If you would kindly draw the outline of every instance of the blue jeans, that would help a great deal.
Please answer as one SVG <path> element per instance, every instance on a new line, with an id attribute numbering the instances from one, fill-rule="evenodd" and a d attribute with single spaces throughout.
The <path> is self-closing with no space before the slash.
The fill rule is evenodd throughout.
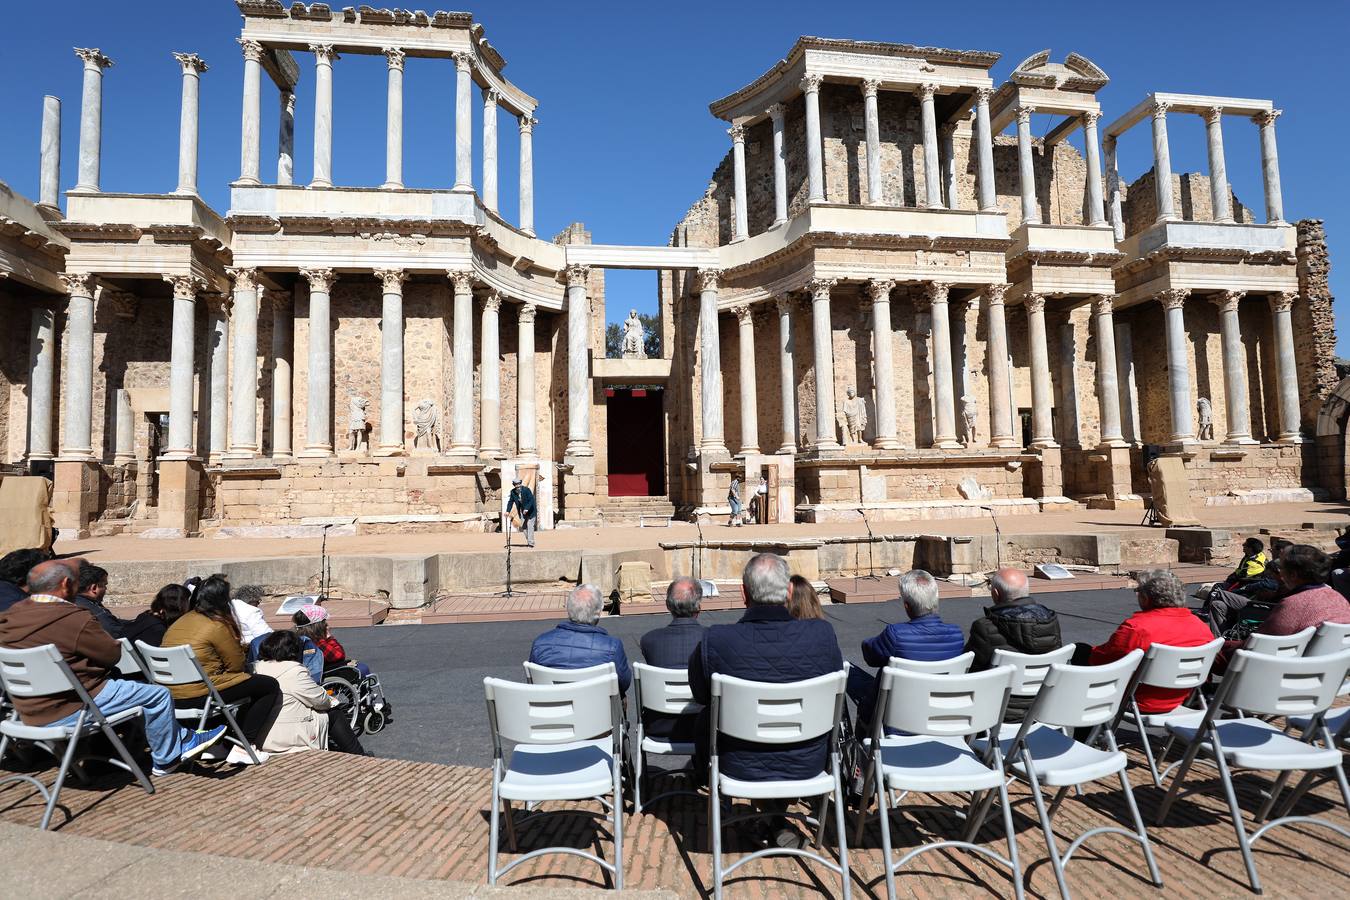
<path id="1" fill-rule="evenodd" d="M 109 680 L 94 699 L 94 703 L 105 716 L 110 716 L 135 707 L 142 707 L 144 728 L 154 764 L 162 768 L 180 759 L 182 743 L 190 733 L 178 724 L 174 715 L 174 704 L 167 688 L 133 681 Z M 56 725 L 74 725 L 78 712 L 51 724 Z"/>

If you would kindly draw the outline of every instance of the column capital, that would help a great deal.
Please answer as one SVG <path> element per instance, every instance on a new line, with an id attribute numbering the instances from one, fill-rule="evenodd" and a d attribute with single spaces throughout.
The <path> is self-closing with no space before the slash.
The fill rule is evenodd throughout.
<path id="1" fill-rule="evenodd" d="M 253 267 L 227 267 L 226 272 L 233 282 L 235 290 L 242 290 L 246 291 L 255 290 L 258 285 L 258 269 Z"/>
<path id="2" fill-rule="evenodd" d="M 457 72 L 467 72 L 471 71 L 472 63 L 472 54 L 467 51 L 457 51 L 451 54 L 453 60 L 454 60 Z"/>
<path id="3" fill-rule="evenodd" d="M 791 314 L 795 305 L 794 299 L 788 295 L 780 295 L 775 298 L 775 305 L 780 316 Z"/>
<path id="4" fill-rule="evenodd" d="M 1280 292 L 1269 295 L 1269 302 L 1271 307 L 1274 312 L 1279 313 L 1287 312 L 1291 309 L 1294 302 L 1298 297 L 1298 293 L 1287 291 L 1285 292 Z"/>
<path id="5" fill-rule="evenodd" d="M 781 123 L 786 113 L 786 105 L 782 103 L 774 103 L 767 108 L 765 112 L 775 123 Z"/>
<path id="6" fill-rule="evenodd" d="M 264 51 L 261 43 L 255 40 L 242 38 L 237 38 L 236 41 L 241 47 L 243 55 L 246 61 L 255 62 L 260 62 Z"/>
<path id="7" fill-rule="evenodd" d="M 918 86 L 914 93 L 918 96 L 921 101 L 931 101 L 935 96 L 938 89 L 938 85 L 934 83 L 923 83 Z"/>
<path id="8" fill-rule="evenodd" d="M 1085 127 L 1095 128 L 1102 117 L 1101 110 L 1091 110 L 1083 113 L 1081 117 Z"/>
<path id="9" fill-rule="evenodd" d="M 752 324 L 753 318 L 753 309 L 751 305 L 747 303 L 741 303 L 732 307 L 731 311 L 736 317 L 740 325 L 744 326 Z"/>
<path id="10" fill-rule="evenodd" d="M 1035 111 L 1035 107 L 1027 105 L 1022 105 L 1015 109 L 1016 120 L 1018 125 L 1029 124 L 1031 116 Z"/>
<path id="11" fill-rule="evenodd" d="M 1217 105 L 1206 108 L 1203 114 L 1204 119 L 1208 126 L 1216 124 L 1221 120 L 1224 110 L 1222 106 Z"/>
<path id="12" fill-rule="evenodd" d="M 838 279 L 828 278 L 814 278 L 809 281 L 807 285 L 807 290 L 810 295 L 813 302 L 825 301 L 829 301 L 832 288 L 836 285 Z"/>
<path id="13" fill-rule="evenodd" d="M 406 53 L 402 48 L 386 47 L 381 51 L 386 58 L 388 69 L 404 70 Z"/>
<path id="14" fill-rule="evenodd" d="M 472 272 L 467 270 L 447 270 L 447 274 L 456 293 L 463 292 L 468 292 L 472 290 L 473 282 Z"/>
<path id="15" fill-rule="evenodd" d="M 406 271 L 402 269 L 377 269 L 372 272 L 381 283 L 383 294 L 402 293 L 402 286 L 407 277 Z"/>
<path id="16" fill-rule="evenodd" d="M 499 103 L 502 97 L 501 92 L 494 88 L 490 87 L 484 87 L 481 92 L 485 105 L 495 105 Z"/>
<path id="17" fill-rule="evenodd" d="M 889 279 L 872 279 L 867 282 L 866 287 L 867 294 L 869 301 L 874 303 L 879 302 L 888 302 L 891 290 L 895 287 L 896 281 Z"/>
<path id="18" fill-rule="evenodd" d="M 574 287 L 585 287 L 590 273 L 590 267 L 579 264 L 571 264 L 566 267 L 564 273 L 566 286 L 569 288 Z"/>
<path id="19" fill-rule="evenodd" d="M 822 82 L 822 75 L 815 73 L 807 73 L 802 78 L 800 82 L 800 88 L 805 93 L 817 93 Z"/>
<path id="20" fill-rule="evenodd" d="M 1259 112 L 1252 117 L 1252 121 L 1262 127 L 1269 126 L 1273 126 L 1277 118 L 1281 115 L 1283 111 L 1279 109 L 1271 109 L 1273 110 Z"/>
<path id="21" fill-rule="evenodd" d="M 994 89 L 987 87 L 980 87 L 975 90 L 975 94 L 978 104 L 988 105 L 994 93 Z"/>
<path id="22" fill-rule="evenodd" d="M 1044 313 L 1046 300 L 1045 296 L 1039 293 L 1029 292 L 1024 295 L 1023 304 L 1028 315 Z"/>
<path id="23" fill-rule="evenodd" d="M 999 306 L 1004 305 L 1006 293 L 1010 286 L 1008 283 L 993 283 L 986 286 L 984 292 L 986 303 L 990 306 Z"/>
<path id="24" fill-rule="evenodd" d="M 315 54 L 316 65 L 330 65 L 340 58 L 332 44 L 309 44 L 309 50 Z"/>
<path id="25" fill-rule="evenodd" d="M 1166 310 L 1182 309 L 1185 301 L 1190 293 L 1190 289 L 1168 289 L 1160 292 L 1156 297 Z"/>
<path id="26" fill-rule="evenodd" d="M 1097 316 L 1113 315 L 1114 296 L 1109 294 L 1098 294 L 1091 297 L 1093 314 Z"/>
<path id="27" fill-rule="evenodd" d="M 180 63 L 184 75 L 190 74 L 195 75 L 207 70 L 208 66 L 202 58 L 194 53 L 187 53 L 175 52 L 171 55 Z"/>
<path id="28" fill-rule="evenodd" d="M 870 77 L 862 79 L 861 84 L 862 91 L 864 98 L 876 98 L 881 83 L 880 79 Z"/>
<path id="29" fill-rule="evenodd" d="M 727 133 L 731 137 L 733 144 L 740 144 L 744 142 L 745 132 L 744 124 L 739 123 L 735 123 L 728 129 Z"/>
<path id="30" fill-rule="evenodd" d="M 948 300 L 950 288 L 950 283 L 939 281 L 930 281 L 925 284 L 924 290 L 926 298 L 930 305 L 946 304 Z"/>
<path id="31" fill-rule="evenodd" d="M 91 273 L 65 273 L 58 276 L 69 295 L 85 297 L 92 297 L 94 275 Z"/>
<path id="32" fill-rule="evenodd" d="M 696 274 L 695 281 L 698 290 L 703 291 L 709 290 L 714 291 L 718 291 L 721 274 L 721 269 L 699 269 Z"/>
<path id="33" fill-rule="evenodd" d="M 483 299 L 483 305 L 484 312 L 498 313 L 500 310 L 502 299 L 501 293 L 495 289 L 490 289 Z"/>
<path id="34" fill-rule="evenodd" d="M 1160 119 L 1165 118 L 1166 114 L 1171 107 L 1171 103 L 1167 101 L 1155 100 L 1152 105 L 1150 110 L 1151 114 L 1154 119 Z"/>
<path id="35" fill-rule="evenodd" d="M 174 299 L 180 299 L 195 300 L 198 293 L 204 291 L 207 285 L 205 281 L 198 276 L 190 275 L 163 275 L 163 280 L 171 285 Z"/>
<path id="36" fill-rule="evenodd" d="M 524 115 L 519 117 L 518 126 L 520 134 L 531 134 L 534 126 L 538 124 L 538 120 L 530 115 Z"/>
<path id="37" fill-rule="evenodd" d="M 299 270 L 299 274 L 308 281 L 311 291 L 329 292 L 337 279 L 332 269 L 328 268 L 303 268 Z"/>
<path id="38" fill-rule="evenodd" d="M 524 303 L 519 306 L 517 313 L 518 322 L 522 324 L 533 324 L 536 319 L 537 308 L 535 304 L 531 303 Z"/>
<path id="39" fill-rule="evenodd" d="M 1239 302 L 1245 295 L 1246 291 L 1228 290 L 1218 292 L 1209 298 L 1219 309 L 1222 313 L 1237 312 Z"/>
<path id="40" fill-rule="evenodd" d="M 86 68 L 94 68 L 100 70 L 110 67 L 114 64 L 112 60 L 101 52 L 98 48 L 73 48 L 75 53 L 84 63 Z"/>

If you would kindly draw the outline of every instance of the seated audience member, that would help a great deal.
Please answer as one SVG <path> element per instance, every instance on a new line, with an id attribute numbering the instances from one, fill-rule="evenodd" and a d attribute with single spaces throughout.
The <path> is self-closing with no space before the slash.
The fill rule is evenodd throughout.
<path id="1" fill-rule="evenodd" d="M 1310 627 L 1318 626 L 1325 622 L 1350 623 L 1350 602 L 1340 593 L 1325 583 L 1329 561 L 1327 555 L 1315 547 L 1308 545 L 1290 545 L 1282 553 L 1279 560 L 1279 575 L 1284 591 L 1283 596 L 1258 628 L 1256 633 L 1278 635 L 1291 635 Z"/>
<path id="2" fill-rule="evenodd" d="M 650 665 L 671 669 L 686 669 L 690 657 L 701 641 L 707 629 L 697 622 L 703 592 L 697 580 L 681 576 L 671 582 L 666 591 L 666 605 L 672 617 L 669 624 L 645 633 L 639 641 L 644 661 Z M 644 709 L 642 713 L 644 729 L 647 735 L 685 741 L 693 739 L 695 721 L 693 716 L 668 715 Z"/>
<path id="3" fill-rule="evenodd" d="M 891 624 L 874 637 L 864 640 L 860 646 L 866 663 L 879 669 L 885 667 L 891 657 L 920 661 L 941 661 L 961 655 L 964 651 L 964 636 L 960 627 L 943 621 L 937 612 L 939 599 L 937 580 L 927 571 L 915 569 L 905 573 L 899 580 L 899 592 L 909 621 Z M 851 667 L 847 692 L 857 707 L 859 733 L 863 735 L 870 724 L 879 686 L 877 676 L 859 667 Z"/>
<path id="4" fill-rule="evenodd" d="M 626 692 L 631 682 L 631 672 L 622 641 L 612 636 L 597 624 L 603 608 L 603 595 L 594 584 L 581 584 L 570 592 L 566 600 L 567 621 L 540 635 L 533 642 L 528 661 L 551 668 L 570 669 L 586 668 L 609 662 L 615 665 L 621 692 Z"/>
<path id="5" fill-rule="evenodd" d="M 272 627 L 268 625 L 260 607 L 265 595 L 262 587 L 258 585 L 244 585 L 235 590 L 231 603 L 232 610 L 240 626 L 242 640 L 245 645 L 249 645 L 256 639 L 272 632 Z"/>
<path id="6" fill-rule="evenodd" d="M 327 671 L 343 666 L 351 665 L 356 667 L 362 676 L 368 676 L 371 671 L 367 665 L 350 659 L 341 643 L 331 635 L 329 623 L 329 613 L 327 609 L 316 604 L 306 604 L 291 617 L 298 634 L 314 642 L 323 654 L 323 670 Z"/>
<path id="7" fill-rule="evenodd" d="M 161 686 L 113 678 L 122 649 L 87 610 L 71 602 L 76 593 L 77 571 L 62 561 L 44 561 L 26 575 L 30 594 L 0 615 L 0 646 L 24 650 L 52 643 L 103 714 L 111 715 L 136 707 L 142 708 L 144 729 L 152 758 L 154 776 L 169 774 L 185 759 L 196 757 L 216 743 L 224 733 L 223 726 L 199 733 L 181 727 L 176 721 L 170 692 Z M 24 724 L 39 726 L 75 724 L 82 707 L 74 691 L 34 698 L 16 696 L 11 699 Z"/>
<path id="8" fill-rule="evenodd" d="M 302 644 L 302 656 L 301 661 L 315 682 L 322 684 L 324 676 L 324 653 L 311 638 L 301 635 L 298 628 L 295 632 Z M 262 642 L 268 635 L 276 632 L 270 632 L 257 637 L 249 644 L 246 650 L 246 666 L 251 669 L 257 661 L 259 648 Z"/>
<path id="9" fill-rule="evenodd" d="M 991 668 L 994 650 L 1004 649 L 1025 654 L 1041 654 L 1059 649 L 1063 644 L 1056 612 L 1032 600 L 1027 574 L 1016 568 L 1004 568 L 995 573 L 990 582 L 990 593 L 995 605 L 985 608 L 983 616 L 973 622 L 965 649 L 975 653 L 971 671 L 976 672 Z M 1010 722 L 1020 722 L 1034 697 L 1010 697 L 1005 718 Z"/>
<path id="10" fill-rule="evenodd" d="M 37 565 L 52 558 L 50 553 L 39 548 L 13 550 L 0 559 L 0 613 L 29 595 L 25 589 L 28 572 Z"/>
<path id="11" fill-rule="evenodd" d="M 817 593 L 809 581 L 800 575 L 793 575 L 790 579 L 790 589 L 787 604 L 788 613 L 795 619 L 824 619 L 825 615 Z"/>
<path id="12" fill-rule="evenodd" d="M 154 646 L 163 646 L 163 638 L 168 628 L 190 609 L 190 596 L 186 588 L 178 584 L 171 584 L 163 587 L 156 595 L 148 611 L 143 612 L 125 626 L 122 636 L 133 642 L 141 641 Z"/>
<path id="13" fill-rule="evenodd" d="M 1268 607 L 1283 597 L 1286 590 L 1279 576 L 1279 558 L 1283 551 L 1292 545 L 1288 540 L 1272 539 L 1272 555 L 1269 561 L 1262 560 L 1261 573 L 1245 579 L 1236 578 L 1243 564 L 1225 582 L 1215 585 L 1207 594 L 1202 592 L 1196 595 L 1204 600 L 1198 614 L 1208 623 L 1214 637 L 1225 637 L 1236 634 L 1235 627 L 1246 621 L 1242 637 L 1252 628 L 1251 622 L 1260 620 L 1268 611 Z M 1249 542 L 1256 539 L 1249 539 L 1244 544 L 1244 561 L 1247 556 Z"/>
<path id="14" fill-rule="evenodd" d="M 1260 538 L 1250 537 L 1244 540 L 1242 547 L 1243 554 L 1234 571 L 1225 582 L 1225 587 L 1232 589 L 1243 583 L 1259 578 L 1266 570 L 1267 560 L 1264 543 Z"/>
<path id="15" fill-rule="evenodd" d="M 300 636 L 290 631 L 273 631 L 262 637 L 258 650 L 259 660 L 255 669 L 256 674 L 274 678 L 280 687 L 281 708 L 264 742 L 263 749 L 269 753 L 282 753 L 310 749 L 327 750 L 331 744 L 337 751 L 362 755 L 367 755 L 352 730 L 346 711 L 335 708 L 333 699 L 324 688 L 315 682 L 301 661 L 302 647 Z"/>
<path id="16" fill-rule="evenodd" d="M 120 638 L 131 622 L 117 617 L 103 605 L 108 585 L 108 572 L 104 569 L 81 560 L 78 566 L 79 591 L 72 602 L 91 613 L 103 628 L 114 638 Z"/>
<path id="17" fill-rule="evenodd" d="M 237 623 L 231 611 L 229 582 L 212 575 L 198 584 L 192 596 L 192 609 L 167 628 L 162 645 L 168 647 L 190 645 L 204 671 L 225 702 L 248 701 L 248 707 L 237 718 L 246 738 L 258 752 L 260 762 L 267 757 L 261 750 L 280 703 L 280 689 L 274 678 L 247 672 L 244 667 L 245 656 Z M 203 684 L 187 684 L 170 687 L 178 708 L 200 708 L 210 695 Z M 253 761 L 242 748 L 232 745 L 225 760 L 232 764 L 249 764 Z"/>

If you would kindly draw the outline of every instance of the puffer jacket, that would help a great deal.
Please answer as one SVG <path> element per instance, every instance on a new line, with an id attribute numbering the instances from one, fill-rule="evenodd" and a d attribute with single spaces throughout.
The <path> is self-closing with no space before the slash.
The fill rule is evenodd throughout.
<path id="1" fill-rule="evenodd" d="M 994 650 L 1005 649 L 1028 654 L 1041 654 L 1059 649 L 1063 645 L 1058 617 L 1055 612 L 1027 597 L 1005 604 L 986 608 L 984 616 L 972 623 L 970 636 L 965 648 L 975 653 L 971 671 L 980 671 L 991 668 Z M 1014 696 L 1009 698 L 1005 720 L 1019 723 L 1035 698 Z"/>
<path id="2" fill-rule="evenodd" d="M 631 682 L 631 672 L 622 641 L 611 635 L 599 626 L 569 622 L 562 622 L 553 629 L 542 634 L 534 640 L 529 657 L 529 662 L 553 668 L 568 669 L 585 668 L 611 662 L 615 665 L 620 689 L 625 694 Z"/>
<path id="3" fill-rule="evenodd" d="M 908 621 L 891 624 L 875 637 L 863 641 L 861 647 L 864 658 L 869 666 L 884 667 L 891 657 L 920 661 L 938 661 L 952 658 L 964 652 L 964 636 L 959 626 L 944 622 L 938 614 L 932 613 Z"/>

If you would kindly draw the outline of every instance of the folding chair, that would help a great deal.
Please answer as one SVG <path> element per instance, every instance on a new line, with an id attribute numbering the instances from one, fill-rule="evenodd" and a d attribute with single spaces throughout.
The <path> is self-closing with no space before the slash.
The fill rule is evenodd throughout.
<path id="1" fill-rule="evenodd" d="M 592 679 L 617 672 L 612 661 L 593 666 L 575 669 L 558 668 L 545 666 L 526 661 L 523 664 L 526 682 L 535 685 L 549 685 L 568 684 Z"/>
<path id="2" fill-rule="evenodd" d="M 634 773 L 634 808 L 637 815 L 643 812 L 642 789 L 646 754 L 683 756 L 692 757 L 695 751 L 693 741 L 679 741 L 647 735 L 641 713 L 645 710 L 667 715 L 694 717 L 705 708 L 692 700 L 687 670 L 662 668 L 641 663 L 633 663 L 633 684 L 638 706 L 636 741 L 631 745 Z M 648 805 L 666 797 L 679 795 L 700 796 L 696 790 L 666 791 L 647 800 Z M 679 770 L 663 771 L 657 777 L 670 777 L 693 774 L 689 768 Z"/>
<path id="3" fill-rule="evenodd" d="M 195 730 L 205 730 L 209 719 L 215 714 L 222 715 L 229 729 L 225 739 L 243 748 L 255 765 L 261 762 L 234 715 L 244 704 L 225 702 L 216 687 L 202 668 L 190 645 L 171 647 L 157 647 L 138 640 L 134 645 L 146 665 L 147 673 L 153 682 L 167 687 L 200 683 L 208 689 L 205 701 L 200 710 L 193 708 L 175 709 L 176 720 L 187 722 L 196 721 Z"/>
<path id="4" fill-rule="evenodd" d="M 888 667 L 882 670 L 872 737 L 863 744 L 866 775 L 855 840 L 858 844 L 872 794 L 876 793 L 886 871 L 887 898 L 896 898 L 894 874 L 909 861 L 924 852 L 957 847 L 983 855 L 1011 868 L 1015 897 L 1022 900 L 1023 883 L 999 743 L 987 740 L 1000 729 L 1015 671 L 1007 665 L 975 674 L 921 673 Z M 893 861 L 890 824 L 892 790 L 907 793 L 998 792 L 1009 852 L 1007 858 L 970 840 L 945 840 L 922 845 Z M 968 742 L 980 733 L 986 735 L 985 750 L 977 755 Z M 901 730 L 904 734 L 886 735 L 886 729 Z"/>
<path id="5" fill-rule="evenodd" d="M 1161 787 L 1163 778 L 1175 765 L 1160 773 L 1147 729 L 1163 729 L 1169 721 L 1197 720 L 1205 714 L 1204 700 L 1198 690 L 1208 679 L 1213 663 L 1224 643 L 1221 637 L 1196 647 L 1178 647 L 1156 643 L 1149 647 L 1126 693 L 1126 699 L 1117 715 L 1114 728 L 1124 723 L 1138 732 L 1155 787 Z M 1170 711 L 1162 713 L 1141 713 L 1135 694 L 1140 685 L 1176 690 L 1189 689 L 1193 693 L 1183 703 Z M 1197 696 L 1201 705 L 1198 710 L 1185 704 Z M 1165 747 L 1162 758 L 1167 756 Z"/>
<path id="6" fill-rule="evenodd" d="M 1205 717 L 1197 724 L 1170 724 L 1167 729 L 1188 744 L 1186 754 L 1158 813 L 1158 824 L 1164 823 L 1191 765 L 1202 750 L 1215 761 L 1231 815 L 1240 850 L 1253 892 L 1263 891 L 1250 846 L 1272 828 L 1296 822 L 1323 825 L 1350 839 L 1350 831 L 1321 818 L 1287 815 L 1319 771 L 1332 770 L 1348 813 L 1350 809 L 1350 787 L 1341 768 L 1343 756 L 1327 727 L 1325 715 L 1350 668 L 1350 650 L 1318 657 L 1277 657 L 1240 649 L 1235 655 Z M 1281 808 L 1281 815 L 1249 833 L 1243 821 L 1229 767 L 1281 772 L 1254 820 L 1260 824 L 1273 807 L 1288 772 L 1299 771 L 1308 773 Z M 1304 741 L 1281 732 L 1277 727 L 1254 716 L 1292 716 L 1298 714 L 1308 717 Z M 1240 718 L 1217 719 L 1223 709 L 1244 711 Z M 1313 743 L 1314 736 L 1322 738 L 1324 747 Z"/>
<path id="7" fill-rule="evenodd" d="M 844 899 L 851 897 L 838 734 L 845 698 L 846 672 L 840 671 L 797 682 L 775 684 L 750 681 L 721 674 L 712 675 L 710 741 L 710 821 L 715 899 L 721 900 L 724 879 L 741 866 L 759 858 L 778 855 L 798 856 L 818 862 L 840 875 Z M 833 799 L 839 850 L 838 865 L 824 856 L 801 848 L 766 848 L 747 855 L 726 868 L 722 867 L 722 827 L 726 824 L 780 813 L 751 812 L 722 819 L 721 798 L 752 800 L 822 798 L 817 817 L 785 811 L 782 815 L 803 820 L 816 828 L 815 847 L 821 848 L 827 804 Z M 747 742 L 770 745 L 797 743 L 828 735 L 829 770 L 809 778 L 796 780 L 744 781 L 720 773 L 719 737 L 723 735 Z"/>
<path id="8" fill-rule="evenodd" d="M 938 661 L 918 661 L 896 657 L 890 657 L 887 665 L 891 668 L 920 673 L 940 675 L 954 675 L 968 673 L 974 659 L 974 651 L 968 651 L 955 657 Z"/>
<path id="9" fill-rule="evenodd" d="M 0 649 L 0 683 L 11 698 L 36 698 L 73 692 L 82 705 L 74 724 L 37 726 L 24 724 L 16 709 L 9 718 L 0 722 L 0 762 L 11 740 L 31 741 L 61 760 L 57 776 L 50 789 L 31 775 L 17 774 L 0 778 L 0 784 L 22 781 L 32 784 L 47 802 L 40 828 L 47 830 L 67 775 L 75 759 L 80 739 L 100 732 L 109 740 L 120 758 L 93 757 L 132 773 L 146 793 L 154 794 L 154 788 L 113 727 L 142 717 L 142 708 L 134 707 L 107 717 L 101 712 L 55 646 L 48 645 L 22 650 Z M 62 741 L 68 743 L 63 754 L 57 752 L 55 744 Z"/>
<path id="10" fill-rule="evenodd" d="M 489 883 L 493 885 L 515 866 L 545 854 L 569 854 L 592 860 L 614 876 L 614 889 L 623 890 L 623 819 L 620 771 L 622 724 L 617 676 L 612 672 L 586 681 L 555 685 L 525 685 L 489 677 L 483 680 L 494 749 L 489 837 Z M 513 853 L 516 849 L 516 829 L 550 813 L 599 816 L 591 810 L 573 809 L 531 813 L 515 823 L 509 802 L 576 801 L 595 799 L 610 812 L 615 858 L 610 864 L 598 855 L 562 845 L 532 851 L 498 869 L 500 818 L 505 811 L 507 836 Z M 516 744 L 508 758 L 503 751 L 503 740 Z"/>
<path id="11" fill-rule="evenodd" d="M 1253 633 L 1248 636 L 1241 649 L 1254 653 L 1283 657 L 1297 657 L 1302 655 L 1316 632 L 1316 627 L 1311 626 L 1293 635 L 1276 635 Z"/>
<path id="12" fill-rule="evenodd" d="M 1309 657 L 1333 654 L 1345 649 L 1350 649 L 1350 623 L 1323 622 L 1317 629 L 1304 650 L 1304 656 Z M 1350 693 L 1350 678 L 1349 676 L 1338 692 L 1338 697 Z"/>
<path id="13" fill-rule="evenodd" d="M 1056 664 L 1067 664 L 1075 649 L 1073 644 L 1069 644 L 1044 654 L 1028 654 L 1002 649 L 994 650 L 991 667 L 995 668 L 1006 665 L 1012 666 L 1015 671 L 1010 697 L 1036 697 L 1052 666 Z M 1018 723 L 1006 723 L 1000 734 L 1000 740 L 1015 735 L 1019 727 Z"/>
<path id="14" fill-rule="evenodd" d="M 1098 666 L 1053 665 L 1044 679 L 1041 689 L 1015 737 L 1001 742 L 1006 768 L 1031 786 L 1033 798 L 1061 896 L 1070 897 L 1063 870 L 1076 850 L 1090 837 L 1107 833 L 1124 835 L 1140 844 L 1154 886 L 1163 885 L 1126 772 L 1129 759 L 1118 747 L 1111 727 L 1130 682 L 1144 654 L 1137 648 L 1116 662 Z M 1061 857 L 1050 820 L 1070 787 L 1112 776 L 1117 775 L 1135 830 L 1112 826 L 1092 828 L 1075 837 Z M 1093 728 L 1091 741 L 1105 741 L 1105 750 L 1073 739 L 1071 729 Z M 1060 788 L 1047 811 L 1041 786 Z"/>
<path id="15" fill-rule="evenodd" d="M 116 666 L 118 672 L 122 675 L 134 678 L 143 678 L 149 681 L 149 674 L 145 666 L 128 638 L 123 637 L 118 639 L 121 647 L 121 657 Z"/>

